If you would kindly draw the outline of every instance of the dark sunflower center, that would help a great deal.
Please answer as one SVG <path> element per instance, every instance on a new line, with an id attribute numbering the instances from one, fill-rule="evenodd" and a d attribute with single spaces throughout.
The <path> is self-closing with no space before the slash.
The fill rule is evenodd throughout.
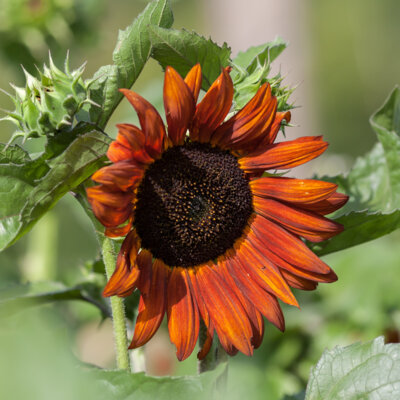
<path id="1" fill-rule="evenodd" d="M 154 257 L 162 259 L 168 266 L 194 266 L 212 260 L 225 253 L 242 234 L 253 209 L 252 204 L 252 196 L 248 181 L 240 167 L 236 158 L 231 153 L 209 145 L 195 142 L 188 143 L 168 149 L 159 160 L 150 165 L 138 189 L 135 217 L 135 225 L 143 247 L 151 251 Z"/>

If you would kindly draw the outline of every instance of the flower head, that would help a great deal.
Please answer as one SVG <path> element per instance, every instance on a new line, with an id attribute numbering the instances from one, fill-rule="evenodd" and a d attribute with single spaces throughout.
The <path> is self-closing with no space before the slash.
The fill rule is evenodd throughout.
<path id="1" fill-rule="evenodd" d="M 109 237 L 126 236 L 118 256 L 116 269 L 103 292 L 105 296 L 128 296 L 137 288 L 141 294 L 137 319 L 131 348 L 140 347 L 152 338 L 167 313 L 170 340 L 176 345 L 178 359 L 183 360 L 191 354 L 197 342 L 200 319 L 204 321 L 210 336 L 198 357 L 205 357 L 215 332 L 226 351 L 232 355 L 239 351 L 249 356 L 261 344 L 264 331 L 263 316 L 284 331 L 284 319 L 278 300 L 294 306 L 298 304 L 290 288 L 314 290 L 319 282 L 334 282 L 337 278 L 335 273 L 308 248 L 301 237 L 316 243 L 340 233 L 344 227 L 323 216 L 341 207 L 348 197 L 336 192 L 337 185 L 316 180 L 303 180 L 263 174 L 267 170 L 285 170 L 303 164 L 324 152 L 328 144 L 319 137 L 305 137 L 280 143 L 274 143 L 283 120 L 290 121 L 290 112 L 277 112 L 277 101 L 266 83 L 238 113 L 224 121 L 231 107 L 233 91 L 229 68 L 225 68 L 196 107 L 201 84 L 201 68 L 196 64 L 184 79 L 170 66 L 165 71 L 164 95 L 167 129 L 155 108 L 139 95 L 129 90 L 121 90 L 137 112 L 141 128 L 127 124 L 118 125 L 118 136 L 107 152 L 112 164 L 96 172 L 91 178 L 100 185 L 89 188 L 87 193 L 95 215 L 106 228 Z"/>

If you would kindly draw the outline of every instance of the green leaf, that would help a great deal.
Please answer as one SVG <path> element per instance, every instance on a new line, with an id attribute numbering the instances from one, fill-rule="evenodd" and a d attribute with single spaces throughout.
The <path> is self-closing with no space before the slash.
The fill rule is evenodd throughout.
<path id="1" fill-rule="evenodd" d="M 335 214 L 336 220 L 345 226 L 345 231 L 339 235 L 321 244 L 310 244 L 310 247 L 320 255 L 326 254 L 343 249 L 378 238 L 400 228 L 400 89 L 396 87 L 380 109 L 371 117 L 370 122 L 377 135 L 379 141 L 369 153 L 357 160 L 349 174 L 335 177 L 325 177 L 321 179 L 339 184 L 339 191 L 343 192 L 350 196 L 349 203 Z"/>
<path id="2" fill-rule="evenodd" d="M 113 60 L 114 64 L 101 67 L 95 74 L 91 80 L 91 99 L 101 107 L 92 105 L 90 109 L 90 115 L 91 121 L 101 128 L 104 128 L 108 120 L 122 98 L 122 94 L 117 90 L 121 88 L 130 88 L 134 83 L 142 70 L 150 55 L 151 47 L 148 29 L 153 26 L 160 26 L 168 28 L 172 25 L 173 21 L 172 11 L 168 0 L 159 0 L 151 2 L 139 16 L 135 19 L 133 23 L 124 30 L 119 32 L 117 44 L 113 53 Z"/>
<path id="3" fill-rule="evenodd" d="M 101 132 L 91 130 L 73 137 L 73 131 L 68 138 L 60 138 L 50 142 L 46 151 L 39 158 L 32 160 L 17 146 L 8 146 L 0 144 L 0 202 L 0 251 L 9 246 L 17 240 L 30 229 L 45 212 L 55 205 L 57 201 L 69 191 L 77 186 L 89 177 L 106 162 L 105 153 L 110 142 L 109 138 Z M 71 141 L 62 153 L 61 151 L 65 147 L 56 141 Z"/>
<path id="4" fill-rule="evenodd" d="M 258 65 L 268 64 L 274 61 L 287 47 L 287 44 L 282 38 L 278 37 L 275 40 L 267 43 L 256 46 L 252 46 L 245 51 L 240 51 L 233 61 L 236 66 L 246 70 L 249 74 L 253 73 L 257 66 Z"/>
<path id="5" fill-rule="evenodd" d="M 89 375 L 97 380 L 97 384 L 100 389 L 101 399 L 128 400 L 152 400 L 156 398 L 159 400 L 178 400 L 214 398 L 213 393 L 216 380 L 225 372 L 226 364 L 221 364 L 216 370 L 207 372 L 197 376 L 167 377 L 153 377 L 147 376 L 143 373 L 138 373 L 132 374 L 125 371 L 89 371 Z"/>
<path id="6" fill-rule="evenodd" d="M 376 239 L 392 232 L 400 227 L 400 210 L 387 213 L 365 211 L 355 211 L 334 220 L 344 225 L 345 229 L 340 235 L 324 242 L 310 245 L 312 249 L 317 255 L 321 256 Z"/>
<path id="7" fill-rule="evenodd" d="M 59 282 L 38 282 L 15 286 L 10 288 L 0 290 L 0 315 L 2 318 L 13 315 L 17 312 L 26 309 L 26 308 L 58 301 L 73 300 L 80 300 L 88 302 L 96 306 L 102 312 L 103 316 L 110 316 L 110 312 L 106 303 L 101 296 L 102 284 L 93 279 L 88 280 L 72 287 L 68 287 Z"/>
<path id="8" fill-rule="evenodd" d="M 150 38 L 152 45 L 152 57 L 158 61 L 164 69 L 168 66 L 171 66 L 179 72 L 181 76 L 185 76 L 187 73 L 195 64 L 200 63 L 203 75 L 202 88 L 206 91 L 214 81 L 221 73 L 221 69 L 229 65 L 231 51 L 225 42 L 221 47 L 209 39 L 207 39 L 194 32 L 183 30 L 162 29 L 156 26 L 150 26 Z"/>
<path id="9" fill-rule="evenodd" d="M 383 336 L 372 341 L 364 344 L 359 343 L 344 347 L 337 347 L 330 351 L 325 351 L 318 363 L 312 370 L 306 392 L 305 400 L 336 400 L 385 399 L 389 400 L 400 398 L 400 344 L 384 344 Z"/>

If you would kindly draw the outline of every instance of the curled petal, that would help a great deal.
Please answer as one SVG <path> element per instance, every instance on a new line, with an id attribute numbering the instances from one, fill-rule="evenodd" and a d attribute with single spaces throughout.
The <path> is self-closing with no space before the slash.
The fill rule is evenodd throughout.
<path id="1" fill-rule="evenodd" d="M 138 288 L 143 295 L 147 296 L 151 286 L 152 278 L 152 274 L 153 258 L 151 252 L 145 249 L 142 249 L 137 258 L 137 264 L 140 271 L 140 276 L 137 285 Z"/>
<path id="2" fill-rule="evenodd" d="M 188 73 L 185 78 L 184 81 L 188 87 L 192 94 L 195 102 L 196 103 L 198 98 L 201 87 L 202 79 L 202 73 L 200 64 L 196 64 Z"/>
<path id="3" fill-rule="evenodd" d="M 118 132 L 116 142 L 120 143 L 124 146 L 130 149 L 132 155 L 132 159 L 139 163 L 147 164 L 153 161 L 153 158 L 149 155 L 145 149 L 146 141 L 145 135 L 137 126 L 130 124 L 117 124 Z"/>
<path id="4" fill-rule="evenodd" d="M 147 294 L 142 294 L 139 301 L 139 305 L 138 314 L 135 326 L 134 335 L 129 348 L 133 349 L 141 346 L 148 342 L 154 335 L 158 329 L 163 319 L 166 308 L 166 291 L 168 276 L 168 268 L 161 260 L 156 259 L 153 266 L 151 285 Z"/>
<path id="5" fill-rule="evenodd" d="M 341 193 L 334 193 L 327 198 L 313 203 L 307 204 L 300 204 L 299 207 L 308 210 L 318 213 L 322 215 L 326 215 L 331 213 L 339 209 L 345 205 L 349 199 L 348 196 Z"/>
<path id="6" fill-rule="evenodd" d="M 307 211 L 291 206 L 286 205 L 278 201 L 271 199 L 255 198 L 253 202 L 254 206 L 256 212 L 268 219 L 276 222 L 290 231 L 307 239 L 313 242 L 319 242 L 330 238 L 343 231 L 343 225 L 328 219 L 318 214 Z"/>
<path id="7" fill-rule="evenodd" d="M 179 145 L 183 144 L 186 132 L 195 112 L 195 102 L 192 93 L 180 75 L 172 67 L 167 67 L 165 72 L 164 91 L 164 105 L 168 127 L 168 135 L 174 145 Z"/>
<path id="8" fill-rule="evenodd" d="M 94 200 L 103 204 L 110 207 L 121 208 L 127 207 L 131 202 L 133 197 L 131 193 L 126 193 L 115 188 L 107 185 L 100 185 L 87 188 L 87 192 L 88 200 L 90 201 Z"/>
<path id="9" fill-rule="evenodd" d="M 206 338 L 204 341 L 203 345 L 199 351 L 197 355 L 198 360 L 202 360 L 206 357 L 210 350 L 213 342 L 213 334 L 214 330 L 212 327 L 212 331 L 208 330 L 206 332 Z"/>
<path id="10" fill-rule="evenodd" d="M 233 96 L 233 84 L 229 74 L 231 67 L 226 67 L 207 92 L 202 100 L 197 106 L 192 125 L 190 129 L 190 136 L 193 141 L 209 142 L 211 136 L 217 127 L 223 122 L 231 107 Z"/>
<path id="11" fill-rule="evenodd" d="M 137 254 L 140 246 L 140 242 L 135 230 L 132 230 L 125 238 L 117 258 L 116 267 L 114 272 L 107 283 L 102 296 L 107 297 L 117 295 L 123 297 L 129 295 L 134 289 L 140 272 L 136 263 Z"/>
<path id="12" fill-rule="evenodd" d="M 121 141 L 115 140 L 117 141 L 112 142 L 109 147 L 107 151 L 107 156 L 109 160 L 115 163 L 121 161 L 123 161 L 133 159 L 134 155 L 134 154 L 131 149 L 120 142 Z"/>
<path id="13" fill-rule="evenodd" d="M 276 98 L 271 95 L 271 90 L 270 86 L 265 84 L 261 86 L 255 96 L 236 114 L 217 128 L 212 137 L 212 142 L 223 147 L 239 151 L 249 148 L 254 148 L 254 145 L 260 141 L 261 135 L 271 124 L 274 120 L 277 104 Z"/>
<path id="14" fill-rule="evenodd" d="M 282 275 L 291 287 L 302 290 L 309 291 L 315 290 L 318 285 L 318 282 L 305 279 L 300 277 L 285 270 L 281 270 Z"/>
<path id="15" fill-rule="evenodd" d="M 288 123 L 290 122 L 291 118 L 291 113 L 288 111 L 284 112 L 277 112 L 275 116 L 274 120 L 272 123 L 260 136 L 262 139 L 258 144 L 259 147 L 262 148 L 274 142 L 281 126 L 283 120 L 284 120 Z"/>
<path id="16" fill-rule="evenodd" d="M 136 93 L 127 89 L 119 89 L 125 96 L 135 109 L 138 115 L 141 127 L 145 137 L 145 149 L 149 155 L 155 158 L 159 157 L 159 156 L 163 150 L 164 142 L 166 138 L 165 127 L 159 114 L 155 108 L 145 99 Z"/>
<path id="17" fill-rule="evenodd" d="M 107 185 L 114 185 L 123 191 L 126 191 L 134 186 L 139 183 L 143 176 L 144 172 L 143 168 L 135 164 L 130 161 L 120 161 L 110 165 L 102 168 L 95 172 L 92 177 L 93 181 Z"/>
<path id="18" fill-rule="evenodd" d="M 114 227 L 106 228 L 105 231 L 105 235 L 112 238 L 123 237 L 127 235 L 131 229 L 132 227 L 132 218 L 133 217 L 129 218 L 128 223 L 120 227 Z"/>
<path id="19" fill-rule="evenodd" d="M 106 227 L 113 228 L 122 224 L 132 215 L 132 194 L 127 193 L 120 191 L 114 187 L 111 187 L 103 185 L 92 187 L 86 190 L 89 203 L 91 204 L 93 212 L 98 220 Z"/>
<path id="20" fill-rule="evenodd" d="M 295 167 L 305 163 L 317 157 L 325 151 L 328 146 L 328 143 L 323 141 L 321 136 L 314 137 L 304 137 L 294 140 L 270 145 L 267 149 L 261 152 L 255 153 L 239 159 L 239 163 L 244 170 L 250 172 L 259 170 L 278 169 L 287 169 Z"/>
<path id="21" fill-rule="evenodd" d="M 193 301 L 186 268 L 174 267 L 170 275 L 167 293 L 167 306 L 168 328 L 171 341 L 177 347 L 177 358 L 181 361 L 185 359 L 192 353 L 197 341 L 199 330 L 199 316 L 196 303 Z"/>

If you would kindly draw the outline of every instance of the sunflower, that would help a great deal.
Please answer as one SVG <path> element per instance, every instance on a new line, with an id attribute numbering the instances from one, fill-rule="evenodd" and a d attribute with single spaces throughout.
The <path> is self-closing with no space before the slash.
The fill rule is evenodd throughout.
<path id="1" fill-rule="evenodd" d="M 337 185 L 322 181 L 290 178 L 263 172 L 290 169 L 315 158 L 325 151 L 328 145 L 321 137 L 305 137 L 274 144 L 283 120 L 290 122 L 290 112 L 277 112 L 277 102 L 268 84 L 262 85 L 256 94 L 241 110 L 225 121 L 232 104 L 233 88 L 229 67 L 225 68 L 196 107 L 202 80 L 201 66 L 196 64 L 184 79 L 171 67 L 166 68 L 163 94 L 167 128 L 155 108 L 138 94 L 126 89 L 120 89 L 137 112 L 141 128 L 128 124 L 117 125 L 119 131 L 107 154 L 112 164 L 97 171 L 91 178 L 100 185 L 87 188 L 87 195 L 95 215 L 105 227 L 105 234 L 110 237 L 126 236 L 119 252 L 115 271 L 104 289 L 104 296 L 128 296 L 137 288 L 140 292 L 139 310 L 130 349 L 142 346 L 157 332 L 166 312 L 170 339 L 176 346 L 178 360 L 184 360 L 191 354 L 197 342 L 201 319 L 206 326 L 208 337 L 198 356 L 203 359 L 209 349 L 215 331 L 226 353 L 233 355 L 239 351 L 249 356 L 261 344 L 264 332 L 264 316 L 280 330 L 284 330 L 284 319 L 278 299 L 290 305 L 299 306 L 290 288 L 314 290 L 319 282 L 334 282 L 337 278 L 335 273 L 308 248 L 302 238 L 317 243 L 342 232 L 343 226 L 324 217 L 346 203 L 348 197 L 336 192 Z"/>

